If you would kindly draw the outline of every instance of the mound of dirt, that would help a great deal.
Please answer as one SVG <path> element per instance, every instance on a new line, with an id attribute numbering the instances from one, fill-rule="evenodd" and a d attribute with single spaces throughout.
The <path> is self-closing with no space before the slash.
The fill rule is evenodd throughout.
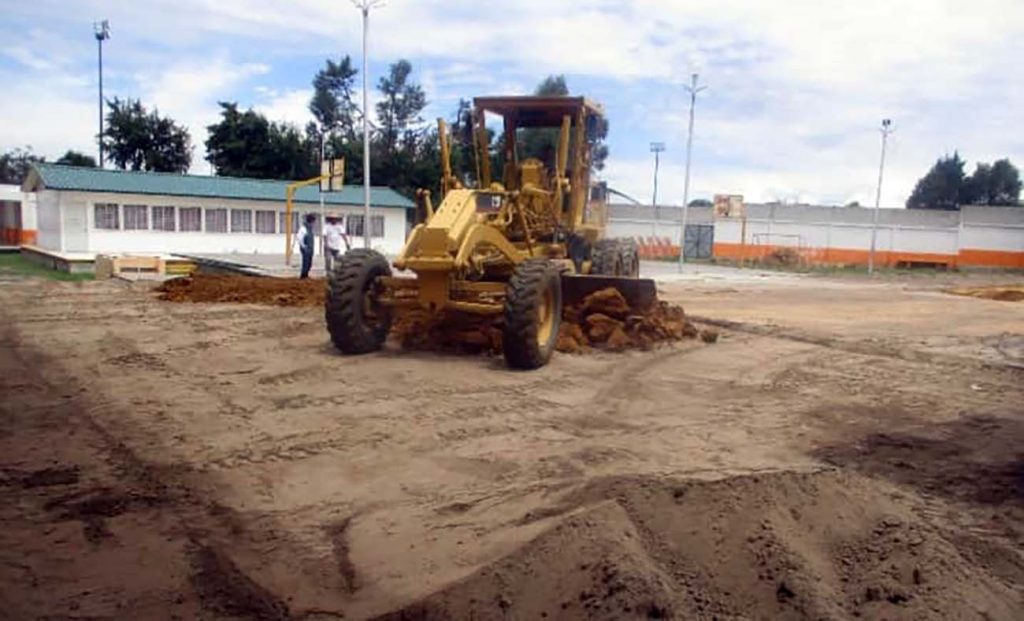
<path id="1" fill-rule="evenodd" d="M 197 273 L 187 277 L 168 280 L 157 287 L 159 299 L 172 302 L 243 303 L 283 306 L 323 306 L 325 298 L 325 285 L 323 279 L 293 279 L 231 275 L 213 275 Z"/>
<path id="2" fill-rule="evenodd" d="M 970 541 L 928 521 L 923 500 L 881 482 L 837 471 L 782 473 L 731 478 L 712 482 L 663 480 L 622 476 L 595 481 L 564 497 L 560 505 L 523 518 L 522 523 L 548 518 L 552 525 L 516 551 L 437 592 L 380 618 L 389 619 L 509 618 L 608 619 L 639 618 L 657 619 L 752 618 L 810 619 L 859 617 L 932 619 L 971 618 L 1012 619 L 1020 612 L 1024 566 L 1015 550 L 969 549 Z M 994 553 L 1006 557 L 996 573 L 975 562 Z"/>
<path id="3" fill-rule="evenodd" d="M 659 344 L 698 336 L 698 330 L 688 321 L 681 307 L 662 302 L 643 312 L 633 309 L 617 289 L 608 288 L 590 294 L 577 305 L 565 307 L 556 349 L 564 353 L 581 353 L 594 348 L 615 351 L 634 349 L 649 349 Z M 198 273 L 191 276 L 166 281 L 157 288 L 161 300 L 176 302 L 246 303 L 285 306 L 320 306 L 324 304 L 325 288 L 323 280 L 268 278 L 233 275 L 211 275 Z M 452 312 L 437 318 L 415 310 L 399 315 L 393 324 L 390 338 L 405 349 L 470 353 L 488 353 L 498 355 L 502 352 L 502 317 Z M 718 334 L 707 332 L 699 335 L 706 342 L 713 342 Z"/>
<path id="4" fill-rule="evenodd" d="M 645 311 L 634 310 L 616 288 L 608 288 L 591 293 L 579 305 L 565 308 L 557 347 L 560 352 L 577 353 L 589 348 L 598 348 L 616 351 L 631 349 L 649 349 L 660 343 L 696 337 L 699 331 L 686 319 L 683 308 L 660 301 L 652 308 Z"/>
<path id="5" fill-rule="evenodd" d="M 964 296 L 1003 301 L 1019 302 L 1024 301 L 1024 285 L 1018 285 L 1014 286 L 992 286 L 948 289 L 945 292 L 950 294 Z"/>
<path id="6" fill-rule="evenodd" d="M 660 302 L 644 313 L 633 309 L 617 289 L 608 288 L 590 294 L 577 305 L 565 307 L 556 348 L 563 353 L 580 353 L 593 349 L 620 351 L 631 349 L 649 349 L 663 343 L 698 336 L 698 330 L 687 320 L 681 307 Z M 390 337 L 401 346 L 408 349 L 438 351 L 501 354 L 503 317 L 473 315 L 465 313 L 448 313 L 441 317 L 431 317 L 425 313 L 413 311 L 399 317 L 393 325 Z M 718 334 L 709 332 L 701 335 L 705 342 L 714 342 Z"/>

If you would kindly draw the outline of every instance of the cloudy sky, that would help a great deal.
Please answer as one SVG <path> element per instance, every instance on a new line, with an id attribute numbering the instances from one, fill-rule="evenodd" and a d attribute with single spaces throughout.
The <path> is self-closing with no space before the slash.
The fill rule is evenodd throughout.
<path id="1" fill-rule="evenodd" d="M 941 155 L 957 149 L 970 164 L 1005 157 L 1024 165 L 1024 0 L 616 0 L 481 2 L 477 0 L 391 0 L 371 15 L 370 79 L 373 84 L 396 59 L 408 58 L 430 101 L 427 118 L 450 117 L 460 96 L 528 93 L 546 74 L 565 73 L 571 90 L 604 103 L 611 123 L 610 155 L 604 176 L 614 187 L 649 202 L 652 189 L 651 141 L 666 142 L 659 180 L 659 203 L 682 203 L 688 98 L 683 88 L 694 71 L 708 87 L 698 100 L 691 196 L 738 192 L 752 201 L 774 200 L 873 204 L 880 144 L 878 125 L 883 116 L 894 120 L 882 199 L 883 206 L 902 206 L 916 179 Z M 0 0 L 0 84 L 0 150 L 26 145 L 53 159 L 69 147 L 93 154 L 96 120 L 96 48 L 91 22 L 110 19 L 113 37 L 105 46 L 105 95 L 138 98 L 190 127 L 195 145 L 193 172 L 210 172 L 204 157 L 205 126 L 216 120 L 219 99 L 255 107 L 273 119 L 305 124 L 311 77 L 327 58 L 348 54 L 361 61 L 360 15 L 348 0 Z"/>

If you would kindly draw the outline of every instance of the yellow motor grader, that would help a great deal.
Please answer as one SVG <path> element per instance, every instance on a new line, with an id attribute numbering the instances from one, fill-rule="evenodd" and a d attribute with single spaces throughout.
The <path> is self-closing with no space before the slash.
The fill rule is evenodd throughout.
<path id="1" fill-rule="evenodd" d="M 356 248 L 346 253 L 329 275 L 325 313 L 328 330 L 335 346 L 346 355 L 377 351 L 385 341 L 394 317 L 413 309 L 443 318 L 462 314 L 503 315 L 502 346 L 508 367 L 533 370 L 547 363 L 555 347 L 562 317 L 563 303 L 570 304 L 599 289 L 616 286 L 633 308 L 642 310 L 655 302 L 656 292 L 653 281 L 639 278 L 639 251 L 633 240 L 604 239 L 607 215 L 604 186 L 591 183 L 591 146 L 603 121 L 602 107 L 581 97 L 519 96 L 475 98 L 472 121 L 476 174 L 475 187 L 469 187 L 452 174 L 450 141 L 445 121 L 438 120 L 443 173 L 440 202 L 435 208 L 429 192 L 421 189 L 416 199 L 424 220 L 412 230 L 402 251 L 392 262 L 396 271 L 415 273 L 415 278 L 392 274 L 392 265 L 380 252 Z M 487 124 L 489 114 L 501 118 L 504 130 L 498 162 L 502 162 L 500 176 L 493 176 Z M 526 136 L 546 131 L 548 147 L 536 154 L 522 152 Z"/>

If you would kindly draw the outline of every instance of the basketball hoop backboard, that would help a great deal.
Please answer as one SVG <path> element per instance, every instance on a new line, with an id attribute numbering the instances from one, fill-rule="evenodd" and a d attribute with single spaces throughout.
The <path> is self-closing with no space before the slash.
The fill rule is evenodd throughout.
<path id="1" fill-rule="evenodd" d="M 320 192 L 338 192 L 343 188 L 345 161 L 343 157 L 338 159 L 324 160 L 321 163 Z"/>

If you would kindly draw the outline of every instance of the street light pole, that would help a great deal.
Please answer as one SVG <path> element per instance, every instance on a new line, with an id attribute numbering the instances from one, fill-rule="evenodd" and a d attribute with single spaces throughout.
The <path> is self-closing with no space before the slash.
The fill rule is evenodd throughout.
<path id="1" fill-rule="evenodd" d="M 873 275 L 874 267 L 874 260 L 876 245 L 878 218 L 885 160 L 887 141 L 888 135 L 893 132 L 891 119 L 886 118 L 882 120 L 880 131 L 882 135 L 882 142 L 878 181 L 876 192 L 876 196 L 875 207 L 873 212 L 871 236 L 870 248 L 868 262 L 868 273 Z"/>
<path id="2" fill-rule="evenodd" d="M 686 154 L 686 161 L 684 183 L 683 212 L 680 233 L 680 251 L 678 269 L 681 273 L 685 259 L 685 251 L 686 231 L 688 216 L 689 191 L 693 135 L 696 96 L 701 91 L 706 90 L 706 86 L 698 86 L 698 73 L 693 73 L 691 77 L 691 84 L 685 88 L 690 92 L 690 100 L 689 121 Z"/>
<path id="3" fill-rule="evenodd" d="M 352 0 L 354 5 L 362 12 L 362 52 L 363 56 L 362 69 L 363 76 L 362 83 L 363 131 L 363 172 L 364 200 L 364 216 L 363 227 L 365 248 L 371 248 L 370 207 L 370 189 L 371 185 L 370 162 L 370 149 L 368 115 L 368 62 L 367 51 L 369 10 L 383 5 L 383 0 Z"/>
<path id="4" fill-rule="evenodd" d="M 652 204 L 654 212 L 656 224 L 660 219 L 660 215 L 657 200 L 658 181 L 659 159 L 660 152 L 665 150 L 665 142 L 650 142 L 650 151 L 654 153 L 655 157 L 655 161 L 653 185 L 653 191 Z"/>
<path id="5" fill-rule="evenodd" d="M 99 22 L 94 22 L 94 34 L 98 44 L 98 109 L 99 123 L 98 144 L 99 152 L 98 164 L 101 170 L 104 166 L 103 131 L 103 121 L 103 41 L 110 38 L 110 29 L 108 20 L 103 20 Z"/>

